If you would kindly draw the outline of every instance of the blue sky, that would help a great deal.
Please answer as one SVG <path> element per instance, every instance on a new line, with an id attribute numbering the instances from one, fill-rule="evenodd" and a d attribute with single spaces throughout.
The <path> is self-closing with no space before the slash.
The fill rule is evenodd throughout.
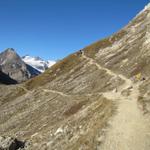
<path id="1" fill-rule="evenodd" d="M 55 60 L 60 59 L 75 51 L 80 49 L 100 39 L 108 36 L 117 31 L 127 24 L 139 11 L 143 9 L 145 5 L 150 1 L 148 0 L 83 0 L 0 0 L 0 52 L 7 48 L 14 48 L 22 56 L 28 54 L 34 56 L 39 56 L 45 59 L 50 59 Z"/>

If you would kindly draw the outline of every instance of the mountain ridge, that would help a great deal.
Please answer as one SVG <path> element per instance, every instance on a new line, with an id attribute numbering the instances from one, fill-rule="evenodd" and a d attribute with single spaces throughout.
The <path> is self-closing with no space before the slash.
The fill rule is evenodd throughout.
<path id="1" fill-rule="evenodd" d="M 7 49 L 1 53 L 0 54 L 0 63 L 1 71 L 6 74 L 11 78 L 17 81 L 18 82 L 23 82 L 29 79 L 30 78 L 31 78 L 40 74 L 41 73 L 30 66 L 26 65 L 19 55 L 17 54 L 13 48 L 9 48 Z"/>

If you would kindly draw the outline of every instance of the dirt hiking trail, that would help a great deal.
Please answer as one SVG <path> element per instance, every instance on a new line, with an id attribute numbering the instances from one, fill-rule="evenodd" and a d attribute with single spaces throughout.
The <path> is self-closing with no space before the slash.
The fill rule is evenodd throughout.
<path id="1" fill-rule="evenodd" d="M 135 84 L 129 79 L 122 75 L 114 73 L 114 72 L 108 69 L 101 66 L 93 59 L 88 57 L 83 53 L 82 56 L 85 59 L 90 63 L 88 64 L 93 64 L 97 66 L 99 70 L 100 69 L 105 70 L 109 75 L 119 77 L 123 80 L 124 80 L 124 84 L 119 87 L 117 92 L 109 91 L 111 92 L 103 93 L 103 95 L 108 99 L 113 100 L 118 103 L 118 108 L 116 114 L 109 123 L 109 127 L 104 135 L 102 143 L 99 148 L 101 150 L 150 150 L 150 120 L 148 116 L 144 116 L 142 111 L 139 109 L 137 101 L 140 94 L 139 91 L 139 84 Z M 122 94 L 124 90 L 128 90 L 127 89 L 130 91 L 128 95 L 124 95 Z"/>

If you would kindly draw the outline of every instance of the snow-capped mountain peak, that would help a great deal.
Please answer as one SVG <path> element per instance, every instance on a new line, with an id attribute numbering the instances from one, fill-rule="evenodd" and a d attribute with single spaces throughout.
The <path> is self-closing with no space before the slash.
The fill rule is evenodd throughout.
<path id="1" fill-rule="evenodd" d="M 50 67 L 56 63 L 55 61 L 51 61 L 51 60 L 46 61 L 42 59 L 39 57 L 34 57 L 27 55 L 23 57 L 22 56 L 23 61 L 27 64 L 31 66 L 41 72 L 43 72 Z"/>

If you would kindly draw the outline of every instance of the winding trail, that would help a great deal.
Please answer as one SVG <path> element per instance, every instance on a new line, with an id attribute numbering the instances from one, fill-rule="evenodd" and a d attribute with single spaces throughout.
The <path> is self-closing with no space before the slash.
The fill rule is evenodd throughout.
<path id="1" fill-rule="evenodd" d="M 20 84 L 21 85 L 17 84 L 17 87 L 23 90 L 27 93 L 30 92 L 29 90 L 22 85 Z"/>
<path id="2" fill-rule="evenodd" d="M 70 95 L 65 94 L 62 92 L 61 92 L 54 90 L 47 89 L 43 89 L 44 92 L 49 92 L 60 95 L 64 97 L 68 97 Z"/>
<path id="3" fill-rule="evenodd" d="M 119 102 L 117 113 L 114 117 L 110 123 L 110 128 L 106 134 L 104 140 L 104 142 L 100 148 L 102 150 L 149 150 L 150 148 L 150 126 L 149 124 L 150 120 L 144 116 L 140 109 L 138 107 L 137 101 L 139 94 L 138 85 L 134 85 L 130 95 L 128 96 L 122 96 L 119 91 L 118 94 L 111 93 L 106 93 L 103 95 L 109 99 L 118 98 Z"/>
<path id="4" fill-rule="evenodd" d="M 64 97 L 68 97 L 69 95 L 62 93 L 64 92 L 55 91 L 57 90 L 45 89 L 40 89 L 43 90 L 45 92 L 46 92 L 50 93 L 48 92 L 60 95 Z M 19 85 L 16 86 L 21 89 L 22 89 L 27 93 L 31 93 L 31 91 L 27 89 L 23 86 Z"/>
<path id="5" fill-rule="evenodd" d="M 112 76 L 119 77 L 123 80 L 124 80 L 124 84 L 123 84 L 118 88 L 118 92 L 115 93 L 112 91 L 104 93 L 102 94 L 108 99 L 113 100 L 118 103 L 118 109 L 116 114 L 109 123 L 110 125 L 106 132 L 103 140 L 102 143 L 99 148 L 101 150 L 150 150 L 150 120 L 148 117 L 144 116 L 142 112 L 138 107 L 137 101 L 140 94 L 139 89 L 139 85 L 137 84 L 132 83 L 132 81 L 124 76 L 119 74 L 117 74 L 112 71 L 108 69 L 103 67 L 99 64 L 93 59 L 88 57 L 87 57 L 83 52 L 82 57 L 87 60 L 89 64 L 93 65 L 93 64 L 97 66 L 98 69 L 105 70 L 108 74 Z M 122 92 L 127 89 L 130 90 L 130 94 L 128 96 L 124 96 L 123 97 Z M 130 89 L 128 88 L 133 87 Z"/>

